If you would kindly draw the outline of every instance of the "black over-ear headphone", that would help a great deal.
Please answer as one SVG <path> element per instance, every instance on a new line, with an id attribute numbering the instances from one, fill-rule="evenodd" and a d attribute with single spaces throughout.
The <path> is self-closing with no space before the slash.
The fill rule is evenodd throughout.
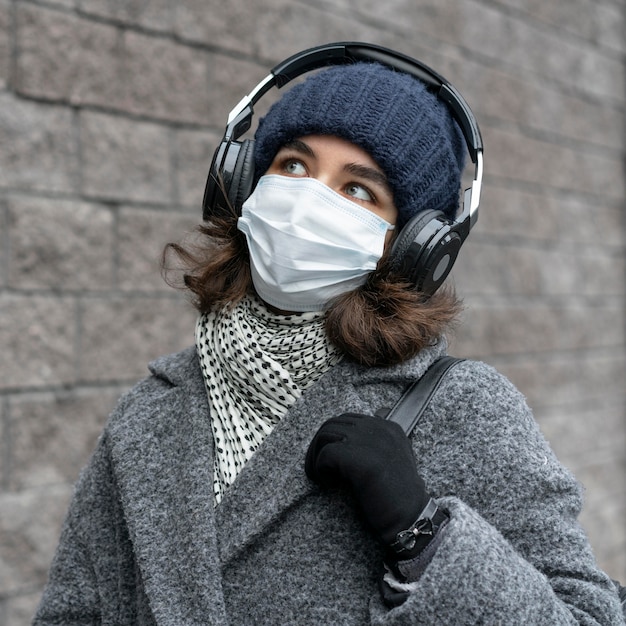
<path id="1" fill-rule="evenodd" d="M 419 61 L 397 52 L 375 45 L 358 42 L 340 42 L 320 46 L 299 52 L 275 66 L 265 78 L 230 112 L 223 138 L 213 157 L 203 199 L 203 219 L 207 220 L 224 213 L 230 204 L 239 214 L 243 203 L 251 193 L 255 177 L 253 156 L 254 140 L 238 141 L 252 124 L 253 106 L 272 87 L 280 88 L 304 73 L 327 66 L 346 64 L 361 61 L 375 61 L 420 79 L 449 107 L 464 136 L 471 159 L 475 166 L 474 178 L 470 188 L 465 191 L 462 211 L 454 220 L 448 219 L 442 211 L 430 210 L 419 213 L 407 222 L 396 237 L 391 252 L 392 267 L 414 284 L 418 290 L 426 294 L 433 294 L 444 281 L 451 269 L 462 245 L 477 220 L 483 168 L 482 159 L 483 148 L 479 127 L 468 105 L 460 94 L 447 80 Z"/>

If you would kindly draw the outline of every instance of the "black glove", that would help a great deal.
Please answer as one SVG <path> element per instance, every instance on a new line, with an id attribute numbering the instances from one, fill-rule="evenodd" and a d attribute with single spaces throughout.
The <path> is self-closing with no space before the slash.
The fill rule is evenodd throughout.
<path id="1" fill-rule="evenodd" d="M 398 424 L 376 417 L 349 413 L 330 419 L 323 424 L 311 442 L 306 456 L 305 469 L 307 476 L 324 487 L 347 487 L 355 497 L 371 527 L 386 546 L 392 546 L 398 533 L 409 528 L 416 520 L 430 499 L 423 480 L 418 474 L 410 441 Z M 429 540 L 419 542 L 411 552 L 416 554 Z"/>

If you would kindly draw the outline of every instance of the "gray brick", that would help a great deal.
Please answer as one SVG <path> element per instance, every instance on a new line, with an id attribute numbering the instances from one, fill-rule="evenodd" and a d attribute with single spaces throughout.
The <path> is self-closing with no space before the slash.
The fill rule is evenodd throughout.
<path id="1" fill-rule="evenodd" d="M 2 0 L 0 3 L 0 88 L 6 88 L 9 80 L 10 70 L 11 49 L 10 6 L 8 1 Z"/>
<path id="2" fill-rule="evenodd" d="M 626 281 L 624 262 L 616 259 L 614 255 L 599 248 L 590 250 L 572 248 L 560 249 L 554 244 L 547 249 L 534 246 L 529 247 L 505 241 L 500 245 L 492 239 L 477 237 L 468 241 L 453 271 L 453 277 L 464 293 L 536 296 L 548 296 L 552 298 L 569 294 L 595 296 L 607 295 L 620 296 L 619 285 Z M 508 263 L 502 268 L 501 259 L 505 251 Z"/>
<path id="3" fill-rule="evenodd" d="M 148 2 L 141 0 L 128 0 L 124 2 L 111 2 L 107 0 L 76 0 L 80 9 L 84 13 L 122 22 L 126 24 L 139 25 L 151 29 L 162 31 L 168 31 L 172 29 L 173 15 L 177 5 L 169 0 L 152 0 Z"/>
<path id="4" fill-rule="evenodd" d="M 536 119 L 539 115 L 538 107 L 541 106 L 544 112 L 543 116 L 545 125 L 547 129 L 561 134 L 570 138 L 587 142 L 591 144 L 606 146 L 614 150 L 620 150 L 619 136 L 624 134 L 625 126 L 625 119 L 617 107 L 609 106 L 598 106 L 584 99 L 564 95 L 550 94 L 546 97 L 534 100 L 534 106 L 528 106 L 528 116 Z"/>
<path id="5" fill-rule="evenodd" d="M 622 62 L 600 53 L 593 45 L 586 45 L 576 38 L 555 36 L 555 33 L 505 14 L 492 5 L 470 2 L 459 6 L 463 27 L 460 31 L 460 45 L 472 48 L 480 47 L 480 52 L 506 67 L 520 71 L 536 73 L 541 76 L 588 92 L 597 96 L 618 99 L 624 96 L 624 75 Z"/>
<path id="6" fill-rule="evenodd" d="M 256 3 L 254 11 L 250 11 L 250 6 L 241 2 L 217 3 L 208 11 L 205 3 L 200 0 L 185 0 L 177 3 L 175 32 L 185 39 L 203 43 L 208 42 L 236 53 L 253 54 L 260 58 L 279 61 L 302 49 L 326 42 L 351 39 L 355 27 L 354 6 L 350 14 L 342 14 L 336 11 L 329 12 L 302 2 L 293 3 L 286 0 L 263 0 Z M 383 37 L 380 25 L 372 26 L 364 21 L 358 25 L 359 35 L 358 39 L 374 41 Z"/>
<path id="7" fill-rule="evenodd" d="M 259 3 L 253 11 L 245 2 L 225 2 L 213 3 L 209 10 L 206 3 L 201 0 L 182 0 L 176 3 L 175 16 L 175 32 L 186 39 L 217 44 L 224 47 L 250 54 L 254 51 L 253 41 L 250 35 L 255 29 L 255 24 L 258 18 L 258 10 L 264 2 Z"/>
<path id="8" fill-rule="evenodd" d="M 5 606 L 5 624 L 13 626 L 30 626 L 35 612 L 41 596 L 41 590 L 37 590 L 36 592 L 26 593 L 16 596 L 7 598 L 4 602 Z"/>
<path id="9" fill-rule="evenodd" d="M 123 290 L 138 293 L 171 291 L 171 287 L 166 284 L 161 275 L 160 269 L 162 252 L 166 243 L 179 241 L 199 222 L 198 215 L 193 215 L 153 210 L 133 209 L 122 209 L 119 218 L 119 287 Z"/>
<path id="10" fill-rule="evenodd" d="M 422 52 L 432 55 L 448 51 L 448 42 L 457 43 L 464 20 L 469 18 L 460 14 L 458 1 L 452 0 L 440 0 L 436 2 L 408 2 L 404 0 L 393 0 L 383 3 L 376 0 L 364 0 L 356 5 L 350 0 L 335 0 L 333 4 L 335 11 L 324 15 L 322 19 L 328 19 L 327 26 L 332 26 L 332 21 L 340 32 L 334 39 L 339 41 L 356 39 L 380 44 L 422 58 L 425 62 L 429 62 Z M 360 21 L 358 31 L 366 31 L 357 38 L 345 35 L 355 29 L 355 21 Z M 280 13 L 276 12 L 274 28 L 280 28 L 278 21 Z M 321 33 L 321 37 L 318 41 L 333 41 Z M 374 33 L 369 34 L 366 29 L 371 25 L 375 27 Z M 318 23 L 321 18 L 316 16 L 312 18 Z M 342 11 L 339 15 L 335 14 L 338 8 Z"/>
<path id="11" fill-rule="evenodd" d="M 126 31 L 124 35 L 124 49 L 123 62 L 120 69 L 124 87 L 124 109 L 133 112 L 161 118 L 206 124 L 208 117 L 207 113 L 214 104 L 215 96 L 223 86 L 219 84 L 213 84 L 210 65 L 216 61 L 214 57 L 206 53 L 162 39 Z"/>
<path id="12" fill-rule="evenodd" d="M 597 507 L 598 503 L 612 499 L 624 502 L 623 477 L 613 471 L 612 464 L 616 457 L 610 454 L 606 449 L 599 453 L 588 453 L 583 456 L 583 464 L 579 463 L 577 474 L 586 489 L 586 505 L 592 510 Z M 623 526 L 623 520 L 614 527 L 616 531 Z M 606 520 L 609 514 L 606 509 L 602 517 Z"/>
<path id="13" fill-rule="evenodd" d="M 57 544 L 61 526 L 72 490 L 71 485 L 54 485 L 39 489 L 26 490 L 18 493 L 0 492 L 0 595 L 5 597 L 20 592 L 27 594 L 36 585 L 40 586 L 45 582 L 50 562 Z"/>
<path id="14" fill-rule="evenodd" d="M 7 280 L 9 255 L 8 228 L 8 212 L 6 204 L 6 198 L 0 194 L 0 290 L 6 287 Z"/>
<path id="15" fill-rule="evenodd" d="M 528 192 L 506 186 L 487 185 L 482 196 L 479 221 L 472 233 L 470 241 L 476 238 L 499 238 L 504 246 L 511 239 L 519 240 L 523 239 L 548 242 L 557 241 L 563 244 L 573 244 L 591 247 L 601 247 L 615 254 L 622 245 L 622 232 L 614 226 L 620 223 L 622 209 L 618 202 L 603 203 L 598 199 L 591 200 L 577 195 L 545 195 L 538 191 Z"/>
<path id="16" fill-rule="evenodd" d="M 17 7 L 17 36 L 18 46 L 16 87 L 22 94 L 68 101 L 76 104 L 101 103 L 110 106 L 121 106 L 123 83 L 119 74 L 120 55 L 124 52 L 119 43 L 119 30 L 115 27 L 82 19 L 67 13 L 20 3 Z"/>
<path id="17" fill-rule="evenodd" d="M 158 356 L 181 349 L 193 343 L 195 314 L 182 301 L 163 298 L 155 299 L 134 297 L 127 299 L 103 299 L 87 300 L 83 302 L 80 359 L 80 375 L 82 381 L 102 381 L 126 382 L 147 376 L 147 363 Z"/>
<path id="18" fill-rule="evenodd" d="M 593 42 L 602 47 L 606 47 L 623 53 L 626 49 L 626 42 L 624 36 L 626 29 L 626 14 L 623 5 L 615 5 L 607 2 L 602 5 L 594 2 L 590 2 L 590 8 L 587 15 L 593 15 Z"/>
<path id="19" fill-rule="evenodd" d="M 8 285 L 18 289 L 45 289 L 98 291 L 109 289 L 113 286 L 113 220 L 110 209 L 93 204 L 28 197 L 13 197 L 8 202 L 9 271 Z"/>
<path id="20" fill-rule="evenodd" d="M 507 254 L 516 263 L 507 263 L 503 268 L 500 262 L 503 246 L 495 244 L 494 240 L 489 240 L 485 237 L 474 236 L 468 240 L 457 259 L 449 280 L 453 282 L 463 296 L 487 295 L 499 294 L 502 289 L 507 295 L 516 294 L 530 294 L 539 292 L 539 278 L 536 265 L 529 256 L 533 253 L 507 246 Z"/>
<path id="21" fill-rule="evenodd" d="M 563 429 L 558 431 L 564 438 L 566 433 L 566 423 L 573 410 L 591 417 L 594 411 L 600 416 L 606 412 L 614 412 L 622 389 L 626 371 L 623 355 L 611 353 L 587 354 L 581 350 L 556 356 L 546 355 L 539 361 L 531 356 L 507 362 L 496 363 L 499 370 L 513 381 L 526 395 L 531 406 L 542 415 L 542 424 L 547 423 L 552 428 L 560 428 L 561 423 L 558 419 L 563 420 Z M 569 433 L 567 444 L 571 449 L 589 448 L 596 443 L 577 437 L 577 433 L 573 428 Z M 613 430 L 614 437 L 617 431 Z"/>
<path id="22" fill-rule="evenodd" d="M 193 207 L 199 221 L 202 215 L 202 202 L 204 190 L 213 155 L 218 146 L 221 139 L 221 135 L 196 131 L 183 130 L 176 133 L 175 137 L 176 155 L 174 169 L 174 176 L 176 195 L 175 200 L 177 204 Z M 226 123 L 226 115 L 223 119 L 224 127 Z"/>
<path id="23" fill-rule="evenodd" d="M 77 480 L 79 472 L 86 463 L 95 445 L 96 440 L 121 391 L 120 387 L 110 390 L 102 389 L 20 395 L 9 398 L 11 449 L 10 489 L 14 491 L 63 483 L 73 484 Z"/>
<path id="24" fill-rule="evenodd" d="M 553 305 L 528 300 L 518 303 L 502 303 L 498 305 L 475 302 L 464 311 L 463 333 L 456 338 L 461 353 L 474 355 L 480 358 L 485 355 L 497 355 L 533 352 L 537 354 L 560 350 L 606 348 L 624 344 L 624 315 L 621 302 L 617 300 L 612 304 L 600 305 L 590 308 L 581 303 L 557 303 Z M 594 324 L 589 323 L 589 316 L 593 316 Z M 598 328 L 604 329 L 598 334 Z"/>
<path id="25" fill-rule="evenodd" d="M 527 15 L 529 20 L 545 22 L 558 31 L 565 30 L 570 32 L 578 37 L 582 37 L 603 47 L 608 47 L 618 50 L 624 51 L 624 16 L 619 7 L 608 2 L 596 2 L 592 0 L 573 0 L 569 2 L 544 2 L 540 0 L 528 0 L 522 4 L 513 0 L 503 0 L 502 4 L 507 4 L 515 10 L 523 10 Z"/>
<path id="26" fill-rule="evenodd" d="M 393 33 L 385 33 L 384 22 L 373 23 L 368 20 L 361 20 L 358 26 L 359 37 L 354 37 L 356 17 L 354 4 L 351 10 L 342 14 L 336 11 L 326 11 L 305 2 L 296 4 L 287 0 L 268 0 L 265 9 L 257 13 L 257 23 L 251 35 L 256 41 L 257 54 L 261 57 L 279 61 L 302 49 L 333 41 L 358 40 L 371 41 L 382 45 L 389 44 L 388 36 Z M 408 12 L 410 3 L 405 3 L 404 9 Z"/>
<path id="27" fill-rule="evenodd" d="M 212 111 L 228 111 L 254 83 L 255 69 L 252 64 L 202 51 L 167 39 L 134 32 L 60 12 L 26 5 L 18 10 L 18 27 L 17 86 L 20 93 L 70 102 L 79 105 L 97 105 L 156 118 L 204 124 L 210 121 Z"/>
<path id="28" fill-rule="evenodd" d="M 80 116 L 80 134 L 82 161 L 82 191 L 87 195 L 100 198 L 169 204 L 172 196 L 170 177 L 170 155 L 168 133 L 167 129 L 153 123 L 141 122 L 99 113 L 83 112 Z"/>
<path id="29" fill-rule="evenodd" d="M 77 173 L 77 148 L 73 128 L 71 112 L 63 108 L 28 102 L 7 93 L 0 93 L 0 178 L 0 187 L 12 189 L 42 190 L 57 192 L 71 192 L 76 189 Z"/>
<path id="30" fill-rule="evenodd" d="M 485 133 L 487 143 L 499 158 L 489 164 L 492 175 L 515 179 L 530 183 L 540 183 L 558 189 L 593 193 L 615 199 L 623 197 L 626 192 L 620 157 L 607 157 L 533 139 L 499 129 L 489 128 Z"/>
<path id="31" fill-rule="evenodd" d="M 74 365 L 77 328 L 75 318 L 75 304 L 73 299 L 60 297 L 1 295 L 0 300 L 0 344 L 9 358 L 0 359 L 0 389 L 69 384 L 75 382 L 75 369 Z"/>
<path id="32" fill-rule="evenodd" d="M 11 450 L 9 424 L 9 410 L 8 401 L 4 396 L 0 400 L 0 486 L 0 490 L 7 488 L 9 484 L 10 476 L 10 458 Z M 0 609 L 0 616 L 2 614 Z"/>
<path id="33" fill-rule="evenodd" d="M 549 133 L 554 133 L 593 144 L 619 150 L 622 143 L 622 132 L 624 125 L 624 117 L 618 108 L 610 106 L 600 106 L 586 99 L 564 92 L 558 84 L 553 82 L 540 83 L 527 75 L 507 72 L 501 68 L 486 68 L 481 64 L 469 60 L 463 64 L 463 75 L 468 85 L 467 98 L 479 120 L 486 115 Z M 486 99 L 482 94 L 490 94 Z"/>
<path id="34" fill-rule="evenodd" d="M 552 409 L 551 414 L 543 414 L 541 420 L 541 429 L 559 456 L 562 460 L 570 459 L 569 463 L 573 465 L 576 459 L 585 454 L 604 454 L 608 459 L 611 450 L 623 449 L 626 444 L 626 435 L 621 428 L 625 406 L 621 404 L 616 406 L 576 406 L 576 396 L 572 396 L 569 405 L 566 409 Z M 605 390 L 608 385 L 604 384 Z"/>

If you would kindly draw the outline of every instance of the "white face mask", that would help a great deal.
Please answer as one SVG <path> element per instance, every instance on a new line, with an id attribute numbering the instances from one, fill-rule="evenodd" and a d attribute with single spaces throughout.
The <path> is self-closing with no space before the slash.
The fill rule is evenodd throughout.
<path id="1" fill-rule="evenodd" d="M 354 289 L 364 283 L 367 275 L 374 269 L 382 255 L 387 231 L 395 227 L 372 212 L 345 198 L 314 178 L 295 178 L 277 175 L 266 175 L 261 178 L 253 193 L 243 205 L 238 227 L 246 236 L 250 253 L 252 280 L 258 295 L 267 303 L 281 310 L 298 312 L 322 310 L 331 298 Z"/>

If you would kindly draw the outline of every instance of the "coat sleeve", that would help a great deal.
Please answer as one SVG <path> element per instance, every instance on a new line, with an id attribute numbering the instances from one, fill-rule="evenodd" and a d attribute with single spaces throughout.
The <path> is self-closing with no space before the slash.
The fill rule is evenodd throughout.
<path id="1" fill-rule="evenodd" d="M 449 511 L 450 519 L 434 557 L 404 604 L 389 611 L 377 597 L 371 600 L 372 624 L 526 624 L 553 626 L 569 624 L 624 624 L 618 597 L 611 581 L 596 565 L 589 543 L 577 520 L 582 505 L 581 488 L 571 474 L 557 460 L 537 426 L 521 394 L 507 380 L 485 364 L 469 362 L 456 367 L 446 378 L 412 437 L 421 474 L 440 505 Z"/>

